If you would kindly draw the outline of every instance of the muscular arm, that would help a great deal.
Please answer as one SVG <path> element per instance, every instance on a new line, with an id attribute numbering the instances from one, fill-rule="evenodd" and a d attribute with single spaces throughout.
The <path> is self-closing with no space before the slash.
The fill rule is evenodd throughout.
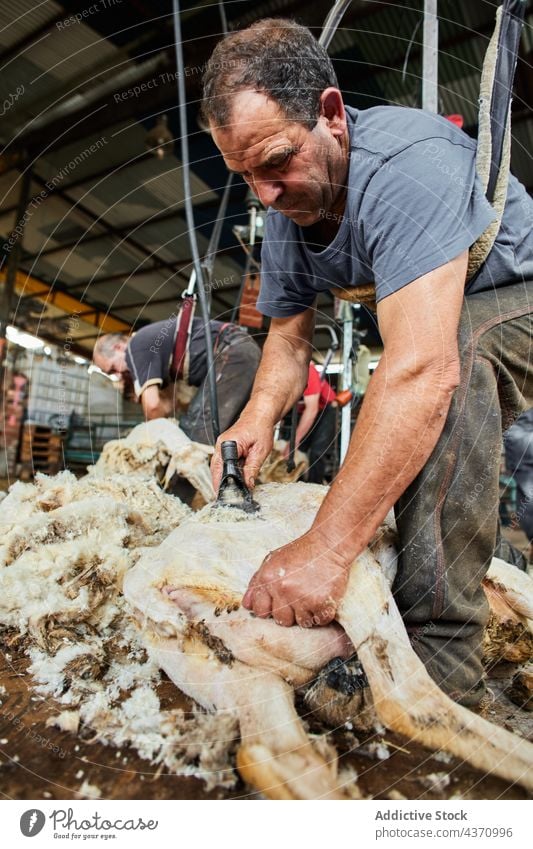
<path id="1" fill-rule="evenodd" d="M 253 486 L 260 467 L 271 450 L 274 426 L 301 396 L 307 383 L 315 316 L 314 308 L 310 308 L 293 317 L 272 319 L 270 328 L 250 398 L 237 423 L 219 438 L 212 463 L 214 489 L 218 488 L 221 473 L 220 444 L 222 440 L 233 439 L 238 443 L 240 456 L 245 456 L 244 473 L 247 486 Z"/>
<path id="2" fill-rule="evenodd" d="M 443 429 L 452 396 L 459 379 L 457 332 L 464 291 L 467 257 L 466 252 L 451 262 L 420 278 L 382 301 L 378 308 L 379 325 L 384 343 L 384 353 L 368 388 L 346 458 L 309 532 L 289 545 L 274 552 L 266 559 L 254 577 L 244 598 L 244 604 L 260 616 L 273 615 L 280 624 L 325 624 L 332 619 L 346 585 L 349 566 L 368 543 L 386 514 L 427 461 Z"/>
<path id="3" fill-rule="evenodd" d="M 168 417 L 174 414 L 174 410 L 171 398 L 161 393 L 158 385 L 152 384 L 145 388 L 140 398 L 144 414 L 147 420 L 150 420 L 163 417 Z"/>
<path id="4" fill-rule="evenodd" d="M 384 353 L 369 385 L 344 463 L 317 516 L 316 525 L 326 535 L 328 522 L 335 526 L 335 540 L 331 536 L 330 543 L 338 551 L 345 549 L 352 560 L 367 545 L 390 509 L 426 463 L 442 432 L 452 397 L 459 380 L 459 359 L 457 347 L 457 331 L 464 291 L 467 257 L 467 252 L 446 265 L 410 284 L 378 304 L 378 321 L 384 344 Z"/>

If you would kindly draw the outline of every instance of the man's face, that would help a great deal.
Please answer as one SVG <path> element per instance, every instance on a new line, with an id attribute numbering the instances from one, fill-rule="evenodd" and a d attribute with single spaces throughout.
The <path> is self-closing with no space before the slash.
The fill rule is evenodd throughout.
<path id="1" fill-rule="evenodd" d="M 231 118 L 228 127 L 212 127 L 213 139 L 220 150 L 229 169 L 240 174 L 266 207 L 272 207 L 301 226 L 309 226 L 320 220 L 326 212 L 336 209 L 345 194 L 347 133 L 343 110 L 341 119 L 321 114 L 315 127 L 311 131 L 299 123 L 288 120 L 275 102 L 262 93 L 246 90 L 237 93 L 234 98 Z"/>
<path id="2" fill-rule="evenodd" d="M 97 355 L 93 358 L 96 365 L 104 372 L 109 375 L 124 375 L 128 374 L 128 369 L 126 363 L 126 342 L 118 342 L 113 347 L 113 353 L 109 356 Z"/>

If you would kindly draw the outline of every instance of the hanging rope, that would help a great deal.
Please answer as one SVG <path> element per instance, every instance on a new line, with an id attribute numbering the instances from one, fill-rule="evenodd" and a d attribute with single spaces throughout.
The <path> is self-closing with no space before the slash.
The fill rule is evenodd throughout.
<path id="1" fill-rule="evenodd" d="M 525 15 L 526 0 L 505 0 L 496 13 L 496 25 L 485 56 L 481 78 L 479 103 L 478 138 L 476 157 L 476 169 L 487 197 L 498 216 L 486 229 L 470 249 L 467 276 L 469 282 L 482 266 L 494 244 L 500 227 L 507 195 L 511 148 L 511 108 L 513 83 L 516 67 L 520 37 Z"/>

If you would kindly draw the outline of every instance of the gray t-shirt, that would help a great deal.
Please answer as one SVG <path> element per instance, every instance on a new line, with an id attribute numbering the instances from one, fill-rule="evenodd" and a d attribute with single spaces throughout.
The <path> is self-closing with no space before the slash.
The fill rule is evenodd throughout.
<path id="1" fill-rule="evenodd" d="M 137 331 L 129 341 L 126 351 L 126 364 L 133 378 L 135 393 L 139 397 L 148 385 L 167 385 L 169 381 L 177 329 L 177 318 L 173 317 L 166 320 L 153 323 Z M 193 317 L 189 345 L 189 366 L 188 385 L 199 386 L 207 375 L 207 354 L 202 319 Z M 213 343 L 223 326 L 222 322 L 212 320 L 210 326 Z"/>
<path id="2" fill-rule="evenodd" d="M 334 240 L 326 247 L 306 244 L 305 230 L 274 210 L 268 211 L 262 250 L 261 291 L 257 306 L 262 313 L 274 317 L 296 315 L 312 305 L 317 295 L 332 288 L 375 283 L 377 302 L 416 279 L 451 260 L 471 246 L 494 218 L 494 211 L 485 196 L 475 170 L 475 142 L 445 118 L 417 109 L 385 106 L 362 110 L 347 107 L 350 153 L 346 207 Z M 502 224 L 496 241 L 484 265 L 466 288 L 466 294 L 533 279 L 533 201 L 519 182 L 511 175 Z"/>

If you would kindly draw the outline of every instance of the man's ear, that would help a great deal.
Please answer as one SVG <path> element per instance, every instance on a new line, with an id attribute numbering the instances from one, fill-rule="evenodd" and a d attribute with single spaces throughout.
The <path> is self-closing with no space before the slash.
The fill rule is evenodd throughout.
<path id="1" fill-rule="evenodd" d="M 336 136 L 344 134 L 347 128 L 346 117 L 341 91 L 334 87 L 328 87 L 322 93 L 320 97 L 320 115 L 327 120 L 330 131 Z"/>

